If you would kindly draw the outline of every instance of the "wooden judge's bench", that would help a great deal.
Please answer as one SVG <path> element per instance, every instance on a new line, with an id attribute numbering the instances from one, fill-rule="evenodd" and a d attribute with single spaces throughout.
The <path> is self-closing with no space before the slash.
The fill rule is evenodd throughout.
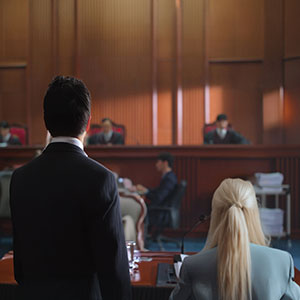
<path id="1" fill-rule="evenodd" d="M 239 145 L 204 145 L 202 146 L 129 146 L 89 147 L 85 150 L 90 157 L 100 162 L 121 176 L 130 178 L 135 183 L 140 183 L 150 187 L 158 185 L 160 177 L 155 168 L 155 164 L 158 153 L 166 151 L 172 153 L 175 157 L 174 170 L 180 180 L 185 179 L 187 183 L 187 190 L 181 208 L 181 226 L 177 232 L 178 235 L 192 226 L 201 214 L 209 214 L 211 209 L 211 199 L 214 191 L 223 179 L 230 177 L 238 177 L 247 179 L 257 172 L 280 172 L 284 174 L 284 182 L 291 186 L 291 216 L 292 238 L 300 238 L 300 145 L 265 146 Z M 0 170 L 9 167 L 15 167 L 30 161 L 41 147 L 11 147 L 9 148 L 0 148 Z M 208 223 L 199 228 L 199 233 L 206 235 Z M 279 203 L 281 207 L 285 209 L 285 200 L 280 198 Z"/>

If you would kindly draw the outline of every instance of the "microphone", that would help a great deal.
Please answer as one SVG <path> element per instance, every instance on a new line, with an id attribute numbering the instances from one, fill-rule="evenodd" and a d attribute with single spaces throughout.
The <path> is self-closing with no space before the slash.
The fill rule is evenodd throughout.
<path id="1" fill-rule="evenodd" d="M 210 216 L 202 215 L 201 216 L 200 214 L 199 219 L 192 227 L 192 228 L 185 232 L 183 236 L 182 235 L 181 248 L 181 254 L 184 254 L 184 242 L 186 235 L 193 231 L 196 227 L 203 223 L 210 218 Z"/>

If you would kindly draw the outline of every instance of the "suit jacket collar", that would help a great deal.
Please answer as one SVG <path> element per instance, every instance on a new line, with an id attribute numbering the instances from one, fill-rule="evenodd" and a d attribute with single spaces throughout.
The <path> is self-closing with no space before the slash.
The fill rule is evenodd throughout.
<path id="1" fill-rule="evenodd" d="M 87 154 L 79 147 L 73 144 L 72 144 L 65 142 L 52 142 L 54 143 L 50 143 L 43 151 L 43 153 L 60 153 L 71 152 L 87 156 Z"/>

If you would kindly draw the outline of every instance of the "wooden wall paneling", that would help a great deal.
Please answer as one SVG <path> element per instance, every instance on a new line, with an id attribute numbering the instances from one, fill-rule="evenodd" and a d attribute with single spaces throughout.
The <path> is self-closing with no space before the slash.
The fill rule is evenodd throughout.
<path id="1" fill-rule="evenodd" d="M 284 116 L 285 138 L 285 143 L 290 144 L 300 144 L 299 127 L 300 102 L 300 87 L 299 83 L 300 73 L 300 60 L 285 61 L 285 87 L 284 110 Z"/>
<path id="2" fill-rule="evenodd" d="M 26 69 L 28 33 L 28 1 L 14 0 L 10 1 L 1 1 L 0 4 L 0 85 L 0 110 L 1 108 L 0 119 L 6 120 L 11 123 L 26 124 L 26 102 L 27 98 L 26 91 Z"/>
<path id="3" fill-rule="evenodd" d="M 190 0 L 188 1 L 183 1 L 183 5 L 182 9 L 183 15 L 182 19 L 183 23 L 182 36 L 182 70 L 183 92 L 183 144 L 203 144 L 203 137 L 202 130 L 204 122 L 204 29 L 204 0 Z"/>
<path id="4" fill-rule="evenodd" d="M 57 68 L 56 73 L 63 75 L 70 75 L 75 76 L 76 60 L 75 56 L 76 52 L 76 41 L 75 34 L 76 26 L 75 28 L 76 23 L 75 19 L 76 15 L 75 10 L 75 0 L 66 0 L 62 1 L 57 1 L 57 15 L 56 19 L 57 21 L 56 28 L 57 32 L 56 59 L 56 64 Z"/>
<path id="5" fill-rule="evenodd" d="M 152 62 L 151 60 L 152 68 L 152 144 L 157 146 L 158 142 L 158 97 L 157 82 L 158 78 L 157 74 L 157 63 L 158 63 L 157 59 L 158 49 L 157 44 L 158 46 L 157 35 L 157 2 L 156 0 L 152 0 L 151 3 L 151 33 L 152 55 Z"/>
<path id="6" fill-rule="evenodd" d="M 298 32 L 299 26 L 299 18 L 297 14 L 300 8 L 299 1 L 290 0 L 292 1 L 284 1 L 284 55 L 286 59 L 284 62 L 284 86 L 285 90 L 284 97 L 284 142 L 288 144 L 293 144 L 300 143 L 299 133 L 299 125 L 300 101 L 299 102 L 300 96 L 299 80 L 300 72 L 299 70 L 300 66 L 300 40 Z"/>
<path id="7" fill-rule="evenodd" d="M 31 117 L 30 132 L 33 145 L 34 144 L 44 144 L 46 136 L 46 131 L 43 119 L 43 111 L 42 107 L 43 103 L 43 98 L 48 85 L 54 75 L 53 56 L 53 17 L 52 2 L 49 0 L 30 0 L 30 12 L 29 41 L 30 45 L 29 50 L 29 65 L 30 69 L 29 73 L 30 79 L 29 85 L 30 93 L 29 91 Z"/>
<path id="8" fill-rule="evenodd" d="M 0 1 L 0 29 L 0 61 L 8 61 L 12 62 L 19 61 L 26 61 L 27 57 L 28 28 L 28 0 L 12 0 L 8 1 Z"/>
<path id="9" fill-rule="evenodd" d="M 26 115 L 26 68 L 9 68 L 7 69 L 0 69 L 0 92 L 2 101 L 1 106 L 1 119 L 8 121 L 10 123 L 16 123 L 26 125 L 27 120 Z"/>
<path id="10" fill-rule="evenodd" d="M 134 0 L 124 2 L 116 1 L 97 1 L 93 0 L 85 1 L 78 0 L 78 49 L 80 77 L 86 82 L 92 94 L 92 123 L 99 123 L 103 117 L 109 117 L 118 123 L 125 125 L 127 130 L 126 144 L 135 144 L 139 143 L 152 144 L 152 101 L 151 32 L 151 2 Z"/>
<path id="11" fill-rule="evenodd" d="M 284 9 L 284 49 L 285 53 L 284 54 L 286 58 L 291 57 L 300 57 L 300 34 L 299 36 L 300 20 L 299 16 L 300 8 L 300 2 L 297 0 L 291 0 L 287 1 L 283 1 Z"/>
<path id="12" fill-rule="evenodd" d="M 254 144 L 261 144 L 262 120 L 262 63 L 222 63 L 220 64 L 210 64 L 210 120 L 216 120 L 216 116 L 221 113 L 226 113 L 233 128 L 239 132 Z"/>
<path id="13" fill-rule="evenodd" d="M 223 1 L 213 0 L 209 2 L 208 14 L 209 50 L 209 59 L 216 59 L 251 58 L 261 58 L 263 54 L 263 46 L 264 34 L 263 30 L 264 14 L 264 3 L 260 0 L 229 0 Z"/>
<path id="14" fill-rule="evenodd" d="M 265 40 L 264 47 L 263 96 L 263 144 L 281 144 L 283 141 L 283 66 L 282 62 L 283 54 L 283 1 L 279 0 L 265 0 L 265 11 L 264 30 Z"/>
<path id="15" fill-rule="evenodd" d="M 176 20 L 175 0 L 167 0 L 165 1 L 157 1 L 157 54 L 157 77 L 158 99 L 158 144 L 163 145 L 172 144 L 173 128 L 173 119 L 175 107 L 173 107 L 173 99 L 176 99 L 176 26 L 175 28 Z"/>

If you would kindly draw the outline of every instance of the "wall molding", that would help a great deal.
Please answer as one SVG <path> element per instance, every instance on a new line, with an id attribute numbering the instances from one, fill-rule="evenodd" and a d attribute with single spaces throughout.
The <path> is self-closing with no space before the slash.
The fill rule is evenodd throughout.
<path id="1" fill-rule="evenodd" d="M 215 64 L 220 63 L 224 64 L 233 63 L 263 63 L 264 61 L 263 59 L 259 58 L 219 58 L 215 59 L 210 59 L 208 60 L 209 64 Z"/>
<path id="2" fill-rule="evenodd" d="M 283 61 L 289 61 L 300 60 L 300 55 L 296 56 L 285 57 L 284 56 Z"/>
<path id="3" fill-rule="evenodd" d="M 25 69 L 27 66 L 27 62 L 21 61 L 2 61 L 4 62 L 0 62 L 0 69 L 18 69 L 20 68 Z"/>

